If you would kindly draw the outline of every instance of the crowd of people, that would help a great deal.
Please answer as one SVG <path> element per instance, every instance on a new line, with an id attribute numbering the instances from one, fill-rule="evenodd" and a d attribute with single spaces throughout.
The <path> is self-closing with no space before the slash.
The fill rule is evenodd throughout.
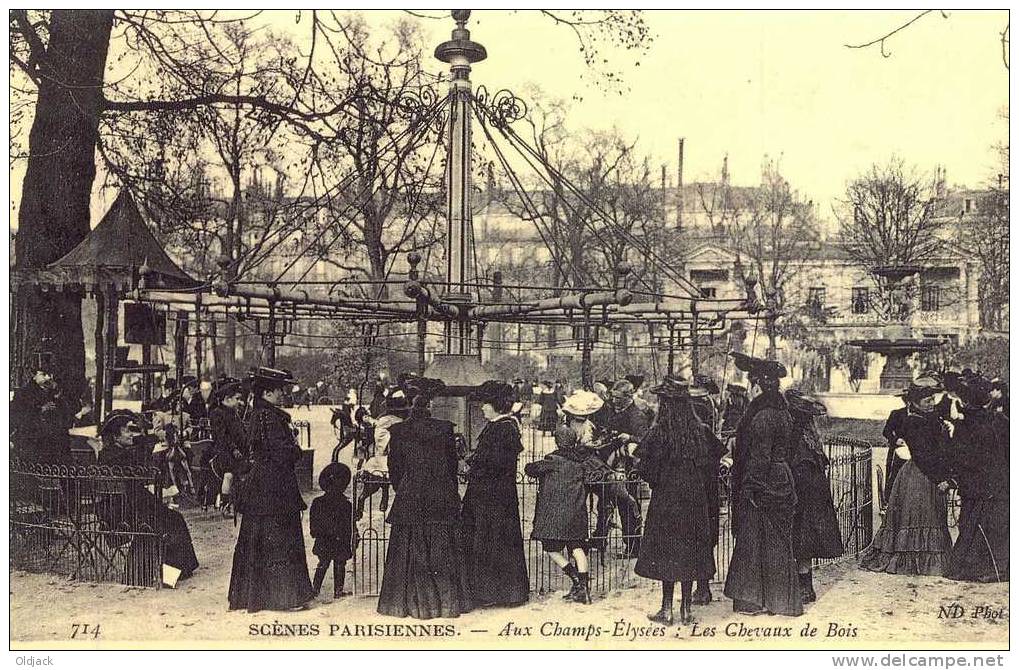
<path id="1" fill-rule="evenodd" d="M 882 524 L 872 544 L 861 557 L 861 566 L 869 570 L 901 574 L 934 575 L 969 581 L 1009 581 L 1009 445 L 1008 398 L 1007 385 L 968 370 L 923 374 L 900 394 L 905 406 L 890 413 L 883 433 L 889 444 L 885 497 L 887 504 Z M 951 488 L 957 489 L 960 500 L 958 537 L 953 545 L 948 529 L 946 492 Z"/>
<path id="2" fill-rule="evenodd" d="M 167 380 L 160 396 L 143 407 L 143 414 L 115 411 L 100 426 L 100 464 L 169 464 L 181 429 L 210 443 L 196 459 L 215 479 L 217 504 L 241 515 L 228 592 L 229 609 L 292 610 L 309 606 L 332 568 L 334 597 L 343 597 L 345 566 L 359 543 L 357 523 L 376 492 L 390 527 L 378 611 L 390 616 L 453 617 L 479 608 L 527 603 L 530 589 L 517 485 L 519 468 L 538 483 L 530 535 L 570 581 L 568 602 L 590 604 L 590 553 L 607 551 L 610 526 L 617 513 L 622 532 L 620 559 L 635 559 L 634 572 L 661 583 L 662 604 L 649 618 L 664 625 L 674 623 L 675 584 L 680 584 L 679 620 L 691 622 L 693 606 L 711 603 L 720 518 L 719 462 L 731 463 L 730 508 L 734 546 L 723 591 L 738 613 L 798 616 L 816 597 L 811 569 L 815 560 L 842 556 L 844 548 L 827 475 L 828 464 L 815 420 L 826 413 L 823 403 L 796 389 L 780 389 L 788 370 L 778 362 L 732 352 L 736 368 L 746 373 L 750 388 L 730 383 L 724 393 L 708 376 L 668 377 L 647 389 L 641 377 L 606 380 L 569 392 L 548 380 L 536 388 L 522 380 L 485 382 L 469 395 L 486 421 L 470 449 L 452 422 L 431 416 L 431 400 L 446 393 L 442 381 L 407 374 L 378 391 L 367 409 L 352 399 L 332 413 L 338 445 L 318 481 L 323 494 L 311 503 L 310 525 L 317 568 L 309 574 L 301 516 L 307 508 L 294 470 L 301 453 L 284 402 L 295 381 L 288 371 L 258 367 L 244 380 Z M 863 569 L 981 581 L 1008 581 L 1008 386 L 968 372 L 923 375 L 901 394 L 906 405 L 888 419 L 887 507 L 881 528 L 860 560 Z M 12 446 L 24 459 L 70 463 L 67 430 L 89 413 L 62 400 L 49 367 L 41 363 L 35 377 L 12 401 Z M 165 540 L 164 561 L 184 579 L 199 567 L 186 522 L 171 503 L 155 501 Z M 522 411 L 530 405 L 534 430 L 553 435 L 555 451 L 523 464 Z M 948 532 L 945 493 L 955 486 L 962 500 L 959 537 L 953 545 Z M 337 455 L 350 446 L 358 452 L 353 474 Z M 652 491 L 645 515 L 639 490 L 645 483 Z M 353 477 L 359 478 L 354 501 L 345 494 Z M 589 519 L 588 496 L 594 496 L 594 523 Z"/>

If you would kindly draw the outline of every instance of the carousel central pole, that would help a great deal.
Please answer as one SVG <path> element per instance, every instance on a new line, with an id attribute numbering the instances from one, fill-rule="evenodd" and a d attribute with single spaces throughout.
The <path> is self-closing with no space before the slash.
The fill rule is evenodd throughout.
<path id="1" fill-rule="evenodd" d="M 449 95 L 451 100 L 448 133 L 446 177 L 447 186 L 446 289 L 443 301 L 467 305 L 472 301 L 467 281 L 469 227 L 472 219 L 471 186 L 471 136 L 470 101 L 472 88 L 469 76 L 472 64 L 486 59 L 487 53 L 483 46 L 470 40 L 470 32 L 464 27 L 471 14 L 470 10 L 453 10 L 451 14 L 457 26 L 452 32 L 451 39 L 439 45 L 434 52 L 437 59 L 450 65 L 451 77 Z M 472 353 L 469 322 L 462 316 L 458 321 L 445 323 L 445 345 L 447 354 L 466 355 Z"/>

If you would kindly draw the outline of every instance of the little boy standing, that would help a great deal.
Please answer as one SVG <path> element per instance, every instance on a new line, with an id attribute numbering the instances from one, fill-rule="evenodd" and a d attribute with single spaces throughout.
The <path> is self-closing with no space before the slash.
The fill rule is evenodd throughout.
<path id="1" fill-rule="evenodd" d="M 310 530 L 314 541 L 313 552 L 319 559 L 313 581 L 314 593 L 318 595 L 330 564 L 333 564 L 334 599 L 348 594 L 343 591 L 346 561 L 352 557 L 356 540 L 353 522 L 353 508 L 351 502 L 344 494 L 351 480 L 350 468 L 340 463 L 329 463 L 319 475 L 319 485 L 324 494 L 312 501 L 310 512 Z"/>

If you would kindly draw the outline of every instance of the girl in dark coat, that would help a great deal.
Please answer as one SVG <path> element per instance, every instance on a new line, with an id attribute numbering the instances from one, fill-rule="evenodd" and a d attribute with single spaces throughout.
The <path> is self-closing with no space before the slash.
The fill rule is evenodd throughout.
<path id="1" fill-rule="evenodd" d="M 537 401 L 541 409 L 538 424 L 538 430 L 551 434 L 555 431 L 556 427 L 559 422 L 558 409 L 561 404 L 560 397 L 551 381 L 544 381 L 539 395 Z"/>
<path id="2" fill-rule="evenodd" d="M 98 514 L 111 530 L 126 526 L 132 530 L 139 530 L 138 523 L 149 523 L 141 518 L 151 509 L 157 530 L 163 535 L 163 563 L 180 571 L 179 579 L 189 578 L 199 565 L 188 526 L 181 513 L 168 507 L 140 484 L 136 484 L 136 489 L 126 492 L 125 499 L 131 502 L 126 507 L 119 505 L 100 505 Z M 151 464 L 149 457 L 154 441 L 143 435 L 140 417 L 128 412 L 119 412 L 108 417 L 100 431 L 103 447 L 98 456 L 98 464 L 110 466 L 143 466 Z M 144 545 L 148 540 L 139 536 L 128 550 L 129 569 L 136 574 L 145 574 L 136 568 L 146 554 L 151 554 Z"/>
<path id="3" fill-rule="evenodd" d="M 951 442 L 951 457 L 962 503 L 959 520 L 959 535 L 951 552 L 946 577 L 950 579 L 981 582 L 1009 581 L 1009 420 L 1001 413 L 985 406 L 991 402 L 989 381 L 979 379 L 966 381 L 961 393 L 964 404 L 964 417 L 956 422 Z"/>
<path id="4" fill-rule="evenodd" d="M 717 502 L 717 472 L 721 446 L 695 416 L 690 402 L 689 387 L 684 380 L 668 376 L 653 390 L 660 398 L 658 419 L 636 451 L 638 473 L 652 488 L 646 524 L 635 571 L 639 575 L 662 582 L 662 603 L 659 612 L 649 616 L 651 620 L 669 625 L 673 623 L 674 582 L 681 582 L 680 619 L 685 625 L 691 622 L 692 589 L 695 581 L 707 582 L 715 573 L 713 547 L 717 537 L 717 526 L 713 526 L 709 490 L 714 489 Z"/>
<path id="5" fill-rule="evenodd" d="M 533 520 L 531 538 L 541 540 L 543 549 L 571 580 L 573 587 L 565 597 L 576 602 L 590 604 L 588 559 L 585 550 L 588 540 L 587 484 L 597 478 L 604 465 L 590 451 L 580 448 L 577 434 L 570 428 L 564 425 L 556 429 L 555 438 L 557 449 L 541 460 L 525 465 L 525 473 L 539 481 Z M 570 562 L 571 554 L 577 565 Z"/>
<path id="6" fill-rule="evenodd" d="M 903 420 L 900 436 L 904 443 L 898 455 L 906 460 L 895 477 L 883 522 L 872 543 L 860 556 L 860 566 L 866 570 L 899 574 L 943 575 L 947 566 L 951 542 L 947 525 L 947 507 L 945 495 L 949 475 L 946 461 L 945 442 L 948 434 L 942 422 L 936 415 L 934 397 L 938 387 L 920 385 L 914 382 L 907 395 L 909 413 Z"/>
<path id="7" fill-rule="evenodd" d="M 791 421 L 785 400 L 779 389 L 779 379 L 787 374 L 785 367 L 776 361 L 753 358 L 734 352 L 737 368 L 747 371 L 750 382 L 761 389 L 761 393 L 749 403 L 737 429 L 733 454 L 732 499 L 732 526 L 735 542 L 724 591 L 733 601 L 734 611 L 752 614 L 767 612 L 798 617 L 803 613 L 796 563 L 792 548 L 793 520 L 797 501 L 793 476 L 787 460 L 791 447 Z"/>
<path id="8" fill-rule="evenodd" d="M 795 390 L 790 390 L 785 393 L 793 423 L 793 448 L 790 460 L 798 499 L 794 519 L 793 549 L 797 562 L 801 595 L 804 603 L 814 602 L 817 598 L 812 583 L 812 561 L 816 558 L 837 558 L 843 554 L 844 548 L 826 471 L 829 461 L 823 450 L 819 433 L 815 424 L 815 417 L 826 415 L 826 409 L 822 403 Z"/>
<path id="9" fill-rule="evenodd" d="M 307 565 L 301 515 L 306 506 L 301 496 L 294 467 L 300 457 L 300 450 L 294 435 L 289 414 L 276 406 L 283 399 L 283 389 L 295 383 L 287 371 L 260 368 L 253 374 L 252 385 L 255 400 L 248 418 L 249 450 L 253 463 L 236 506 L 242 520 L 233 559 L 229 593 L 229 609 L 246 609 L 253 613 L 264 609 L 281 610 L 304 609 L 314 596 Z"/>
<path id="10" fill-rule="evenodd" d="M 523 604 L 528 600 L 529 588 L 516 485 L 517 460 L 522 448 L 519 424 L 509 414 L 513 404 L 512 387 L 501 382 L 485 382 L 471 397 L 481 403 L 482 411 L 488 422 L 478 436 L 476 449 L 470 460 L 467 489 L 464 496 L 461 517 L 461 526 L 465 556 L 465 576 L 475 607 L 495 605 L 512 606 Z"/>
<path id="11" fill-rule="evenodd" d="M 313 588 L 315 595 L 319 593 L 329 567 L 333 566 L 334 599 L 348 594 L 344 590 L 346 562 L 352 557 L 356 539 L 356 530 L 353 525 L 353 507 L 349 499 L 344 495 L 351 479 L 351 473 L 348 466 L 334 462 L 324 468 L 319 477 L 319 486 L 325 493 L 312 501 L 309 516 L 311 536 L 315 539 L 312 551 L 319 559 L 313 579 Z"/>
<path id="12" fill-rule="evenodd" d="M 434 390 L 415 397 L 409 420 L 392 425 L 389 446 L 389 478 L 396 495 L 387 519 L 391 526 L 382 584 L 377 611 L 384 615 L 425 619 L 440 617 L 456 617 L 471 610 L 471 604 L 462 575 L 462 560 L 457 539 L 459 504 L 457 473 L 457 458 L 453 423 L 431 417 L 427 410 L 429 396 Z"/>

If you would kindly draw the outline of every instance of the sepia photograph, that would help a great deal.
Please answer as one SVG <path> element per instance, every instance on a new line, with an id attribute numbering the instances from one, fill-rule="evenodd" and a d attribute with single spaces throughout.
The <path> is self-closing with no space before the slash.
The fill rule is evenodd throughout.
<path id="1" fill-rule="evenodd" d="M 574 650 L 754 652 L 743 663 L 782 649 L 805 664 L 1002 667 L 1009 647 L 1009 120 L 1010 10 L 997 10 L 225 9 L 9 9 L 9 649 L 16 665 L 53 665 L 47 650 Z"/>

